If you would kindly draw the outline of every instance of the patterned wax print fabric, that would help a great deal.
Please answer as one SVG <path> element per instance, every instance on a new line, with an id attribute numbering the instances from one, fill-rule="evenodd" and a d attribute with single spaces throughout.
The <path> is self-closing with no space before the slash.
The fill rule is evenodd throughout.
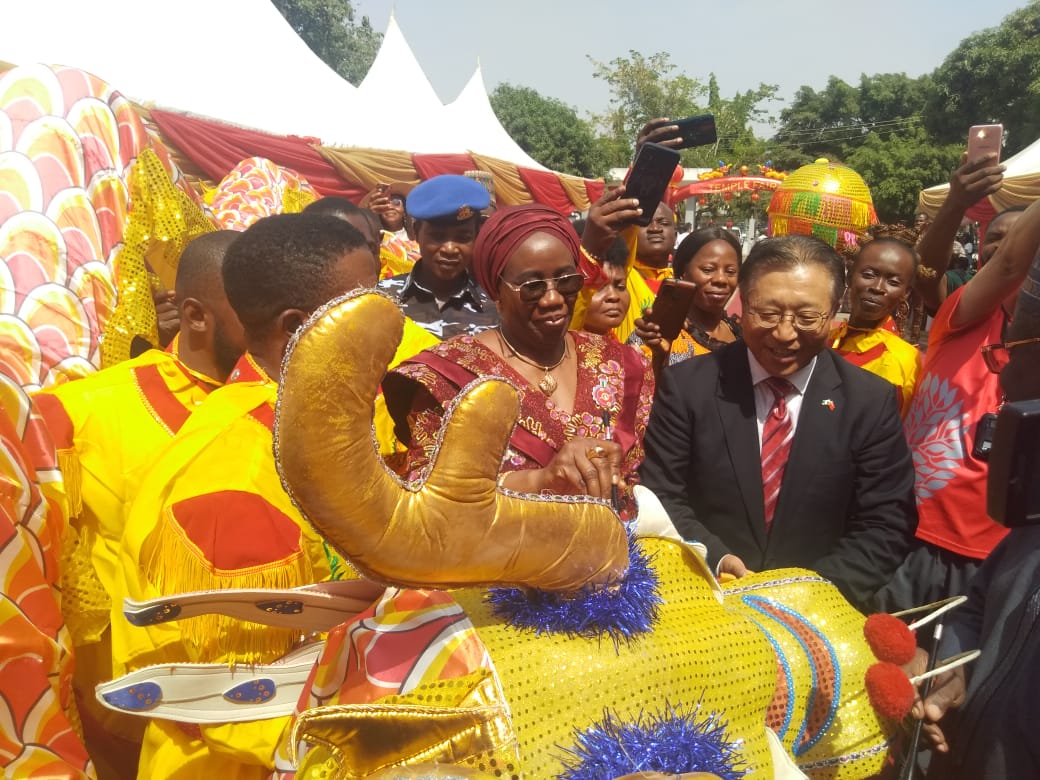
<path id="1" fill-rule="evenodd" d="M 986 513 L 988 467 L 986 463 L 972 455 L 978 423 L 984 414 L 997 411 L 1001 398 L 998 376 L 988 371 L 978 350 L 984 345 L 1001 340 L 1005 317 L 1001 307 L 976 324 L 956 329 L 950 325 L 962 295 L 963 287 L 945 300 L 937 313 L 930 337 L 922 375 L 904 423 L 916 473 L 915 489 L 920 519 L 916 535 L 924 541 L 969 558 L 984 559 L 1007 534 L 1008 529 L 992 521 Z"/>
<path id="2" fill-rule="evenodd" d="M 409 274 L 419 258 L 419 250 L 417 242 L 401 237 L 394 233 L 384 230 L 381 231 L 380 262 L 380 280 L 389 279 L 396 276 Z"/>
<path id="3" fill-rule="evenodd" d="M 521 409 L 502 468 L 503 472 L 546 466 L 564 443 L 574 437 L 606 438 L 603 415 L 608 414 L 613 436 L 625 453 L 621 473 L 628 487 L 623 493 L 623 516 L 635 510 L 630 490 L 638 481 L 637 469 L 643 458 L 642 436 L 648 418 L 654 391 L 654 377 L 649 363 L 636 351 L 610 338 L 582 331 L 571 331 L 577 353 L 578 379 L 573 412 L 562 410 L 486 346 L 471 337 L 459 337 L 420 354 L 397 368 L 383 381 L 388 407 L 402 435 L 405 422 L 410 432 L 408 470 L 413 479 L 426 470 L 435 451 L 445 408 L 466 384 L 478 377 L 495 376 L 508 380 L 519 389 Z M 419 385 L 402 382 L 401 377 Z"/>
<path id="4" fill-rule="evenodd" d="M 213 215 L 221 229 L 243 231 L 263 217 L 284 213 L 297 213 L 320 196 L 306 180 L 293 170 L 278 165 L 262 157 L 249 157 L 236 165 L 207 196 Z"/>
<path id="5" fill-rule="evenodd" d="M 380 454 L 387 458 L 404 452 L 405 448 L 397 440 L 394 430 L 394 423 L 387 410 L 384 396 L 381 392 L 375 399 L 375 404 L 373 425 Z M 403 335 L 392 362 L 388 368 L 392 368 L 402 361 L 415 355 L 440 343 L 440 340 L 406 316 L 404 323 Z"/>
<path id="6" fill-rule="evenodd" d="M 420 283 L 415 272 L 419 267 L 421 259 L 411 271 L 379 282 L 379 288 L 391 295 L 408 317 L 435 337 L 444 340 L 460 335 L 473 335 L 498 325 L 498 311 L 486 292 L 468 275 L 461 289 L 445 301 L 438 300 L 434 294 Z"/>
<path id="7" fill-rule="evenodd" d="M 102 350 L 107 364 L 128 358 L 130 341 L 137 333 L 148 338 L 155 329 L 155 313 L 145 261 L 145 252 L 166 242 L 179 257 L 177 238 L 190 220 L 182 206 L 194 197 L 160 143 L 150 136 L 128 100 L 98 78 L 73 68 L 29 65 L 10 69 L 0 77 L 0 371 L 30 390 L 89 374 L 102 364 Z M 178 207 L 168 209 L 143 232 L 144 243 L 130 247 L 134 258 L 121 259 L 132 210 L 138 222 L 156 214 L 134 196 L 142 192 L 151 195 L 153 182 L 162 180 L 169 188 L 153 195 Z M 121 322 L 132 334 L 111 326 L 118 302 L 136 312 L 134 320 Z M 148 156 L 153 164 L 145 170 L 140 167 Z"/>
<path id="8" fill-rule="evenodd" d="M 363 705 L 376 702 L 385 709 L 376 719 L 392 716 L 395 705 L 458 706 L 465 702 L 452 700 L 480 687 L 497 688 L 487 650 L 463 609 L 448 592 L 388 589 L 373 605 L 329 632 L 320 656 L 312 670 L 293 717 L 306 735 L 306 724 L 315 713 L 345 705 Z M 308 767 L 320 759 L 308 755 L 308 744 L 301 744 L 301 760 L 295 765 L 290 761 L 287 741 L 278 751 L 275 766 L 286 774 L 278 777 L 311 777 Z M 363 744 L 366 732 L 352 738 Z M 324 759 L 328 752 L 318 749 L 317 753 Z M 508 757 L 515 762 L 515 752 Z"/>
<path id="9" fill-rule="evenodd" d="M 909 410 L 921 371 L 921 353 L 913 346 L 902 339 L 893 331 L 894 322 L 890 316 L 883 325 L 871 330 L 861 330 L 849 327 L 844 321 L 831 331 L 830 338 L 831 347 L 846 360 L 889 381 L 897 388 L 900 413 L 905 418 Z"/>
<path id="10" fill-rule="evenodd" d="M 0 773 L 5 777 L 93 778 L 95 771 L 80 737 L 72 691 L 72 640 L 63 620 L 60 605 L 58 552 L 64 523 L 59 503 L 48 500 L 41 490 L 41 475 L 57 473 L 55 455 L 38 420 L 32 417 L 30 401 L 12 379 L 0 374 L 0 551 L 4 562 L 0 600 L 0 646 L 4 647 L 0 675 L 0 711 L 5 726 L 0 732 Z"/>

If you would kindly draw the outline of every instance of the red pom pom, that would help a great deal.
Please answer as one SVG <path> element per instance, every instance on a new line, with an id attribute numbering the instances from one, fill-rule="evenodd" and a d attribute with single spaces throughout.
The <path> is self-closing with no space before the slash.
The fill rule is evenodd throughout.
<path id="1" fill-rule="evenodd" d="M 898 665 L 880 661 L 872 666 L 866 671 L 865 680 L 867 694 L 875 710 L 884 717 L 896 720 L 902 720 L 910 713 L 915 699 L 915 690 L 907 675 Z"/>
<path id="2" fill-rule="evenodd" d="M 885 613 L 872 614 L 867 618 L 863 629 L 865 638 L 878 660 L 904 666 L 913 659 L 916 651 L 916 640 L 914 634 L 900 619 Z"/>

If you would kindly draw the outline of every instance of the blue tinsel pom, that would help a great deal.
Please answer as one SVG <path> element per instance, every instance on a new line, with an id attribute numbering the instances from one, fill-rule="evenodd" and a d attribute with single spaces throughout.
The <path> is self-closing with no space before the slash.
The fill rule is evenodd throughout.
<path id="1" fill-rule="evenodd" d="M 650 566 L 650 558 L 635 539 L 629 536 L 629 570 L 620 585 L 609 587 L 590 587 L 576 593 L 563 594 L 513 588 L 489 589 L 486 599 L 495 615 L 502 618 L 515 627 L 532 630 L 539 634 L 544 632 L 591 638 L 609 637 L 616 644 L 652 629 L 658 617 L 658 608 L 661 603 L 658 575 Z"/>
<path id="2" fill-rule="evenodd" d="M 566 750 L 565 769 L 559 776 L 562 780 L 602 780 L 641 771 L 674 774 L 698 771 L 712 773 L 726 780 L 740 780 L 747 772 L 739 755 L 740 743 L 727 741 L 725 731 L 726 725 L 713 712 L 698 721 L 699 706 L 690 713 L 666 705 L 667 711 L 663 714 L 640 714 L 633 723 L 625 723 L 607 711 L 603 721 L 584 731 L 576 730 L 576 748 Z"/>

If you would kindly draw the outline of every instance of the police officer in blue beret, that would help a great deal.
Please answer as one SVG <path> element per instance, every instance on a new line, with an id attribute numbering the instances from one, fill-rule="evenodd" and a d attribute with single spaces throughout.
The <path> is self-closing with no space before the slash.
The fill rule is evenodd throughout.
<path id="1" fill-rule="evenodd" d="M 441 340 L 465 333 L 472 335 L 499 324 L 497 310 L 469 273 L 474 244 L 481 220 L 481 212 L 490 206 L 490 195 L 483 185 L 465 176 L 441 175 L 423 182 L 413 189 L 407 198 L 406 207 L 413 220 L 414 232 L 420 251 L 420 258 L 409 273 L 395 276 L 380 283 L 380 287 L 395 295 L 405 314 Z"/>

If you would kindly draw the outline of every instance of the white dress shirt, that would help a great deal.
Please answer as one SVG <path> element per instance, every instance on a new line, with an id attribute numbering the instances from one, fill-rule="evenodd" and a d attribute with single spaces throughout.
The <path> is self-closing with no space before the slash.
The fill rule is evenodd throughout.
<path id="1" fill-rule="evenodd" d="M 771 376 L 760 364 L 749 349 L 748 355 L 751 377 L 754 387 L 756 414 L 760 448 L 762 443 L 762 435 L 765 421 L 774 405 L 776 397 L 772 389 L 763 381 Z M 818 358 L 814 356 L 810 363 L 792 374 L 782 378 L 791 383 L 797 392 L 785 399 L 792 426 L 792 431 L 796 433 L 803 397 Z"/>

